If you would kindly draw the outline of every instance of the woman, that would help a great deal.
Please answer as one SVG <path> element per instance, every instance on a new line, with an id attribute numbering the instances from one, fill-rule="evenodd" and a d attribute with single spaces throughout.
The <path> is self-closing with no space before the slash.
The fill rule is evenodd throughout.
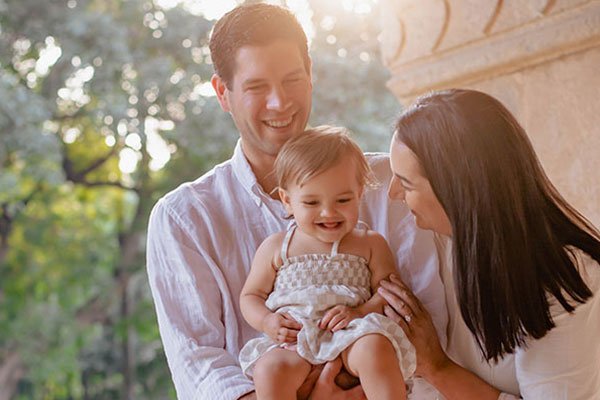
<path id="1" fill-rule="evenodd" d="M 600 233 L 561 197 L 545 175 L 524 130 L 500 102 L 486 94 L 470 90 L 449 90 L 422 97 L 399 118 L 391 147 L 391 164 L 394 175 L 389 191 L 390 197 L 404 200 L 412 211 L 419 227 L 437 232 L 440 272 L 444 282 L 449 315 L 448 346 L 445 352 L 439 344 L 430 317 L 419 302 L 398 279 L 383 284 L 380 292 L 389 304 L 385 313 L 404 329 L 417 351 L 417 372 L 432 384 L 448 399 L 508 399 L 520 396 L 527 399 L 600 399 Z"/>

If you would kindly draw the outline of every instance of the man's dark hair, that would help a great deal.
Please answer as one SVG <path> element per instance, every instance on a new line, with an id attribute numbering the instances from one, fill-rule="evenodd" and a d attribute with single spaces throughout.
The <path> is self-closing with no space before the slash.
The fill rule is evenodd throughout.
<path id="1" fill-rule="evenodd" d="M 308 73 L 310 68 L 310 62 L 306 35 L 295 16 L 288 9 L 278 6 L 260 3 L 239 6 L 224 15 L 214 26 L 209 45 L 212 60 L 216 74 L 221 78 L 230 90 L 235 70 L 235 63 L 238 49 L 244 46 L 258 46 L 267 45 L 279 40 L 285 40 L 295 44 L 298 48 L 303 58 L 305 67 Z"/>

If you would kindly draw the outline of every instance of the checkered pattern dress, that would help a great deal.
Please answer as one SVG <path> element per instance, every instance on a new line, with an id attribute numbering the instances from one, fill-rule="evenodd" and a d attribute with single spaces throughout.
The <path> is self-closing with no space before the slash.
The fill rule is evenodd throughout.
<path id="1" fill-rule="evenodd" d="M 335 359 L 345 349 L 359 338 L 368 334 L 376 333 L 381 334 L 388 338 L 394 346 L 404 378 L 407 379 L 413 375 L 416 365 L 416 357 L 414 348 L 398 325 L 383 315 L 372 313 L 362 318 L 351 321 L 346 328 L 333 333 L 318 328 L 318 323 L 327 310 L 337 305 L 357 306 L 370 299 L 370 271 L 364 258 L 354 255 L 337 253 L 339 242 L 333 244 L 331 254 L 308 254 L 287 258 L 287 249 L 295 228 L 294 224 L 288 231 L 284 240 L 281 251 L 283 265 L 279 268 L 272 292 L 266 302 L 266 307 L 275 312 L 286 312 L 303 325 L 298 335 L 295 349 L 300 356 L 313 364 L 320 364 Z M 240 352 L 240 363 L 245 374 L 250 377 L 256 362 L 265 352 L 277 347 L 283 347 L 264 335 L 248 342 Z"/>

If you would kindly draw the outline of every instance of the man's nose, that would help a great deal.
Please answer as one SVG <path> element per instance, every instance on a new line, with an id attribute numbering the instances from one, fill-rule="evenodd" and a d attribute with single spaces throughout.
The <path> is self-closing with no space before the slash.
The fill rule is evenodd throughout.
<path id="1" fill-rule="evenodd" d="M 290 99 L 285 89 L 281 86 L 276 86 L 271 89 L 267 101 L 267 109 L 271 110 L 282 111 L 289 107 L 290 103 Z"/>

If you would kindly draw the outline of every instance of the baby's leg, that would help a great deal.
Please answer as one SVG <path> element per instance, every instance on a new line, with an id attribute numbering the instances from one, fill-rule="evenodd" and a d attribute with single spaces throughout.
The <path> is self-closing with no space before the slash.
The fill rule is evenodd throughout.
<path id="1" fill-rule="evenodd" d="M 406 388 L 403 375 L 399 365 L 395 350 L 392 344 L 385 336 L 378 334 L 369 334 L 358 339 L 342 353 L 342 358 L 347 369 L 353 374 L 359 377 L 361 384 L 366 396 L 369 400 L 380 399 L 406 399 Z"/>
<path id="2" fill-rule="evenodd" d="M 253 376 L 257 397 L 262 400 L 265 399 L 296 399 L 296 393 L 308 375 L 311 369 L 311 364 L 299 356 L 295 351 L 279 348 L 275 348 L 264 354 L 257 362 L 254 368 Z"/>

